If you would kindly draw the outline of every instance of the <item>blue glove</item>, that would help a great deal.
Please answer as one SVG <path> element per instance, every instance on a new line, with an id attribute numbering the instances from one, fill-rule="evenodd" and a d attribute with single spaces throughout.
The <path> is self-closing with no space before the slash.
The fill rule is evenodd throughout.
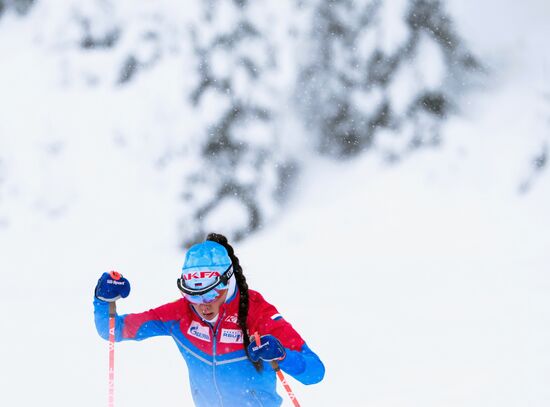
<path id="1" fill-rule="evenodd" d="M 257 362 L 261 359 L 265 361 L 269 361 L 280 360 L 286 356 L 286 352 L 284 348 L 278 339 L 271 335 L 263 335 L 260 339 L 261 344 L 258 348 L 253 336 L 251 339 L 251 342 L 248 347 L 248 351 L 250 358 L 253 362 Z"/>
<path id="2" fill-rule="evenodd" d="M 115 271 L 111 271 L 110 273 L 104 272 L 96 285 L 95 292 L 95 297 L 106 302 L 113 302 L 121 298 L 126 298 L 130 292 L 130 284 L 128 280 L 124 278 L 121 274 Z"/>

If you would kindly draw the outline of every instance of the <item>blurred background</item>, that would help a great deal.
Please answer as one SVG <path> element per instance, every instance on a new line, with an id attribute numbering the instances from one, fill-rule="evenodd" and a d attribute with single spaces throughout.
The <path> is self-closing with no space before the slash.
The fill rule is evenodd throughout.
<path id="1" fill-rule="evenodd" d="M 291 322 L 326 364 L 326 380 L 310 387 L 291 381 L 299 400 L 305 406 L 548 406 L 550 402 L 550 284 L 548 151 L 550 140 L 550 2 L 543 0 L 516 2 L 457 0 L 208 0 L 184 3 L 171 0 L 0 0 L 0 366 L 0 403 L 24 407 L 32 404 L 97 406 L 107 404 L 107 345 L 95 332 L 92 311 L 93 288 L 101 273 L 116 268 L 132 282 L 132 295 L 118 304 L 119 313 L 139 312 L 179 298 L 176 282 L 187 247 L 211 232 L 225 233 L 234 245 L 251 288 L 260 291 Z M 118 406 L 192 405 L 185 364 L 168 338 L 155 338 L 145 342 L 117 344 L 116 397 Z"/>

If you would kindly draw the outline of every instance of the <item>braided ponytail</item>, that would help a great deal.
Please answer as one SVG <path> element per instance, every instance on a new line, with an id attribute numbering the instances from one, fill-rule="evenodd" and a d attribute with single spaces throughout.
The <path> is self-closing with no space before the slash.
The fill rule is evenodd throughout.
<path id="1" fill-rule="evenodd" d="M 234 253 L 234 249 L 228 242 L 227 238 L 223 235 L 214 233 L 210 233 L 205 240 L 215 242 L 221 245 L 226 249 L 231 260 L 236 281 L 240 296 L 239 298 L 238 323 L 243 333 L 243 343 L 245 352 L 250 361 L 250 358 L 248 348 L 250 341 L 247 324 L 247 320 L 249 307 L 249 303 L 248 286 L 238 258 Z M 262 368 L 261 362 L 255 362 L 251 361 L 259 373 Z"/>

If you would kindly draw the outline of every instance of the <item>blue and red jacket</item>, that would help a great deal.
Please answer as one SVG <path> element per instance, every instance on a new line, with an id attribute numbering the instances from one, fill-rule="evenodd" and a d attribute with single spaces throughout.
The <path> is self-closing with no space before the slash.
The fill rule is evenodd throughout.
<path id="1" fill-rule="evenodd" d="M 243 334 L 237 322 L 239 299 L 239 293 L 237 288 L 234 295 L 220 307 L 219 317 L 213 326 L 202 319 L 195 311 L 189 302 L 184 298 L 141 313 L 116 316 L 115 325 L 115 341 L 140 340 L 156 336 L 172 336 L 188 366 L 191 391 L 196 406 L 205 407 L 280 406 L 282 399 L 276 392 L 276 374 L 269 364 L 265 362 L 261 372 L 257 372 L 254 366 L 247 358 L 243 345 Z M 311 351 L 301 337 L 287 321 L 281 317 L 276 308 L 270 304 L 256 291 L 249 290 L 249 310 L 247 324 L 250 333 L 270 334 L 278 338 L 286 350 L 286 357 L 278 363 L 282 370 L 304 384 L 313 384 L 322 380 L 325 371 L 324 366 L 316 354 Z M 109 335 L 109 303 L 95 299 L 94 304 L 95 323 L 99 335 L 108 341 Z"/>

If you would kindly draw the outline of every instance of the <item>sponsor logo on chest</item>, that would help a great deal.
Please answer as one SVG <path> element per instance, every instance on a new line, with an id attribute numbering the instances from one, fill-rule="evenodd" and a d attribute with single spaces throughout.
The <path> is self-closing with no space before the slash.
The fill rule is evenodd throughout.
<path id="1" fill-rule="evenodd" d="M 223 343 L 243 343 L 243 335 L 241 330 L 239 329 L 222 329 L 222 331 L 220 337 L 220 342 Z"/>
<path id="2" fill-rule="evenodd" d="M 236 324 L 238 324 L 238 319 L 237 315 L 230 315 L 226 317 L 225 321 L 228 322 Z"/>
<path id="3" fill-rule="evenodd" d="M 193 321 L 190 326 L 187 332 L 187 334 L 194 337 L 207 342 L 210 342 L 210 329 L 206 326 L 202 325 L 199 323 L 195 321 Z"/>

